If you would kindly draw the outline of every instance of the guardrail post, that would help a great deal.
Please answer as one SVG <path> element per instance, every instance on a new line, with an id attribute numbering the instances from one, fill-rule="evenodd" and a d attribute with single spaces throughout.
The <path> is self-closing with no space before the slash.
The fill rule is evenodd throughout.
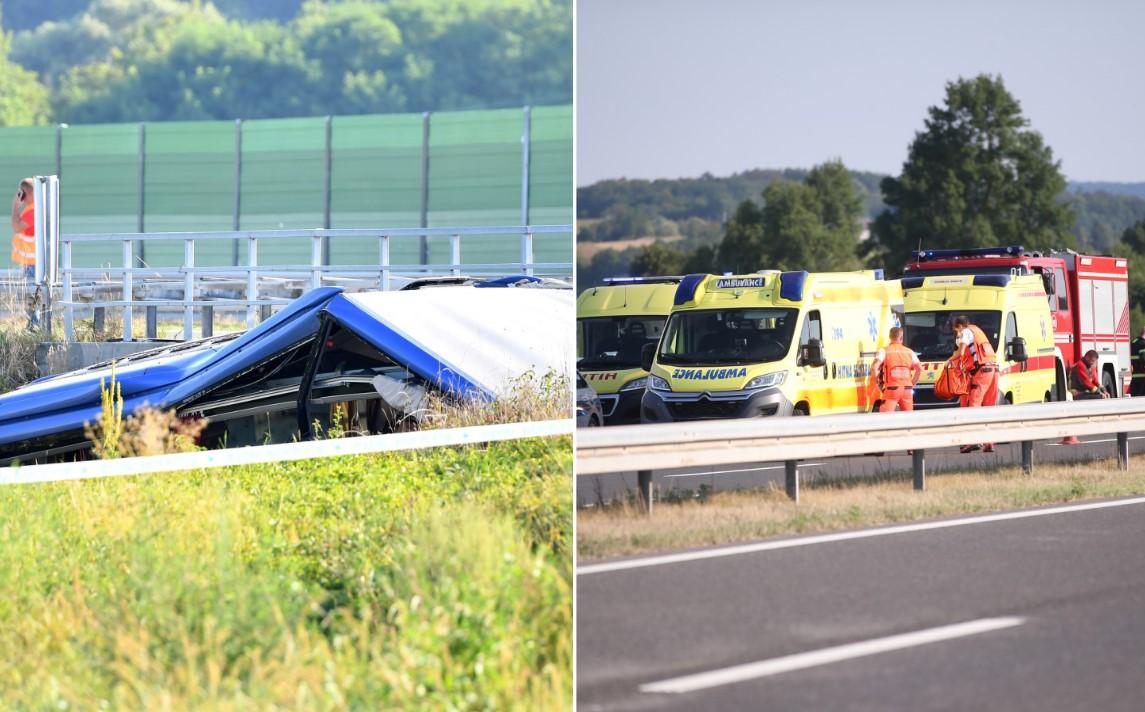
<path id="1" fill-rule="evenodd" d="M 925 450 L 921 449 L 917 449 L 912 452 L 913 486 L 915 491 L 925 491 Z"/>
<path id="2" fill-rule="evenodd" d="M 794 502 L 798 503 L 799 499 L 799 479 L 797 461 L 789 460 L 785 462 L 785 488 L 787 496 Z"/>
<path id="3" fill-rule="evenodd" d="M 312 238 L 311 263 L 311 288 L 316 289 L 322 287 L 322 274 L 321 267 L 323 263 L 325 248 L 328 247 L 328 237 L 324 238 L 319 234 L 317 230 Z M 324 239 L 326 242 L 324 246 Z"/>
<path id="4" fill-rule="evenodd" d="M 1033 441 L 1024 441 L 1020 443 L 1021 449 L 1022 469 L 1024 474 L 1031 474 L 1033 462 L 1032 461 Z"/>
<path id="5" fill-rule="evenodd" d="M 146 338 L 150 340 L 153 340 L 157 338 L 157 306 L 145 306 Z"/>
<path id="6" fill-rule="evenodd" d="M 458 276 L 461 274 L 460 264 L 461 260 L 461 247 L 460 249 L 461 237 L 458 233 L 451 236 L 451 275 Z"/>
<path id="7" fill-rule="evenodd" d="M 390 288 L 390 238 L 387 234 L 379 237 L 379 264 L 381 268 L 380 277 L 380 289 L 387 292 Z"/>
<path id="8" fill-rule="evenodd" d="M 257 324 L 257 309 L 254 303 L 258 297 L 258 291 L 256 267 L 258 263 L 257 250 L 257 238 L 250 236 L 248 239 L 248 267 L 250 268 L 247 274 L 247 290 L 246 298 L 248 303 L 246 318 L 248 328 L 254 328 Z"/>
<path id="9" fill-rule="evenodd" d="M 213 306 L 205 306 L 202 308 L 201 325 L 201 336 L 205 338 L 208 337 L 213 336 Z"/>
<path id="10" fill-rule="evenodd" d="M 62 241 L 61 250 L 62 270 L 63 274 L 62 295 L 64 303 L 64 331 L 63 338 L 66 343 L 75 339 L 74 323 L 73 288 L 73 283 L 71 271 L 72 267 L 72 245 L 70 241 Z"/>
<path id="11" fill-rule="evenodd" d="M 184 242 L 184 291 L 183 339 L 188 341 L 193 338 L 195 283 L 195 241 L 187 238 Z"/>
<path id="12" fill-rule="evenodd" d="M 123 307 L 123 334 L 122 341 L 133 341 L 132 328 L 133 313 L 130 303 L 133 299 L 133 278 L 132 255 L 132 240 L 122 240 L 122 255 L 124 268 L 123 281 L 123 299 L 125 303 Z"/>
<path id="13" fill-rule="evenodd" d="M 638 488 L 641 500 L 646 513 L 651 516 L 653 512 L 653 480 L 651 471 L 643 470 L 637 472 L 638 480 Z"/>
<path id="14" fill-rule="evenodd" d="M 1129 470 L 1129 448 L 1128 433 L 1117 433 L 1117 453 L 1119 468 L 1124 471 Z"/>
<path id="15" fill-rule="evenodd" d="M 522 273 L 528 276 L 533 276 L 534 272 L 533 261 L 533 237 L 532 233 L 526 230 L 521 239 L 521 263 Z"/>
<path id="16" fill-rule="evenodd" d="M 96 306 L 93 310 L 93 336 L 102 338 L 106 330 L 106 323 L 105 319 L 106 315 L 106 307 Z"/>

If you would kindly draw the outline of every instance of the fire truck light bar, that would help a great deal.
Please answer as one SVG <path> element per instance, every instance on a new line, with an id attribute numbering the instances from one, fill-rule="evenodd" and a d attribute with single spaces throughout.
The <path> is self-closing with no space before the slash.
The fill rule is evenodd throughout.
<path id="1" fill-rule="evenodd" d="M 952 259 L 991 256 L 1021 256 L 1024 252 L 1024 246 L 1013 246 L 965 249 L 947 249 L 916 251 L 912 251 L 912 261 L 917 262 L 944 259 Z"/>

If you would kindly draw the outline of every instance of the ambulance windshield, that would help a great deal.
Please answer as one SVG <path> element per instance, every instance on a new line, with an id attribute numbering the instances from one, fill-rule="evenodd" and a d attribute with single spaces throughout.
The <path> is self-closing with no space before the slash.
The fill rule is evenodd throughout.
<path id="1" fill-rule="evenodd" d="M 965 315 L 971 323 L 978 326 L 985 334 L 996 352 L 1001 321 L 1001 313 L 997 311 L 931 311 L 929 312 L 907 312 L 904 318 L 904 344 L 917 353 L 922 361 L 938 361 L 947 359 L 956 351 L 955 338 L 952 327 L 953 320 L 960 315 Z"/>
<path id="2" fill-rule="evenodd" d="M 782 360 L 790 350 L 798 312 L 794 309 L 768 308 L 746 308 L 742 309 L 703 310 L 674 313 L 669 319 L 658 357 L 660 363 L 673 365 L 710 364 L 754 364 Z"/>
<path id="3" fill-rule="evenodd" d="M 637 368 L 640 364 L 642 347 L 647 343 L 655 343 L 659 338 L 663 328 L 665 317 L 653 315 L 619 317 L 588 317 L 578 319 L 578 368 L 582 370 L 600 370 Z"/>

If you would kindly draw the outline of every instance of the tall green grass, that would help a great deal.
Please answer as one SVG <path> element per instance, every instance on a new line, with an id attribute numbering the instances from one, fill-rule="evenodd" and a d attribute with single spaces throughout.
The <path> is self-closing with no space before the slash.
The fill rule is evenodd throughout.
<path id="1" fill-rule="evenodd" d="M 130 478 L 0 488 L 0 649 L 7 653 L 0 671 L 1 708 L 294 709 L 568 709 L 572 698 L 571 438 L 564 437 L 505 442 L 483 448 L 441 449 L 396 455 L 340 458 Z"/>

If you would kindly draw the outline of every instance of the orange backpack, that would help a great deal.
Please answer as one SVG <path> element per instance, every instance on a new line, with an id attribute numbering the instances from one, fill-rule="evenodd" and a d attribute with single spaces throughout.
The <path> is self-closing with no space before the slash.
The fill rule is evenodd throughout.
<path id="1" fill-rule="evenodd" d="M 953 359 L 945 363 L 934 385 L 934 395 L 941 400 L 951 400 L 967 394 L 969 389 L 969 376 Z"/>

